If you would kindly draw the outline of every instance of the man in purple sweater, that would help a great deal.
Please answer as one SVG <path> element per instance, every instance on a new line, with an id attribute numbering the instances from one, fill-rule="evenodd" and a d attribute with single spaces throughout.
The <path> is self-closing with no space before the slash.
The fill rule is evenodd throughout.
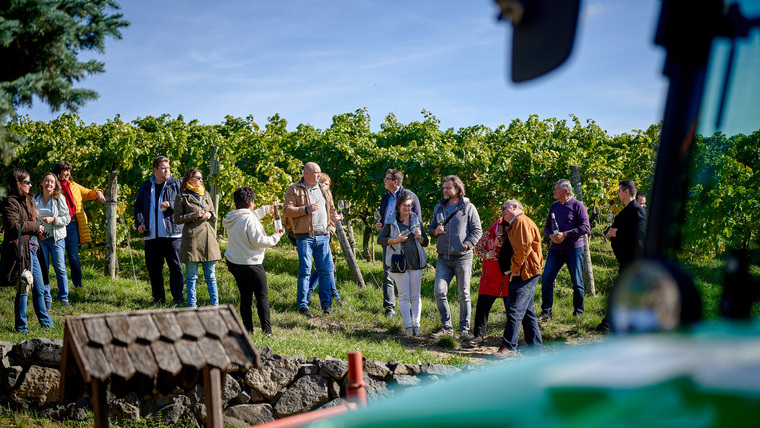
<path id="1" fill-rule="evenodd" d="M 556 201 L 551 205 L 544 229 L 544 233 L 548 236 L 551 241 L 542 276 L 542 311 L 538 318 L 538 322 L 544 322 L 550 319 L 552 314 L 554 283 L 559 270 L 563 265 L 567 264 L 573 286 L 573 296 L 574 316 L 581 316 L 584 311 L 584 286 L 582 277 L 583 249 L 584 245 L 583 236 L 590 232 L 589 218 L 585 205 L 573 197 L 572 185 L 568 179 L 561 179 L 555 183 L 554 194 Z"/>

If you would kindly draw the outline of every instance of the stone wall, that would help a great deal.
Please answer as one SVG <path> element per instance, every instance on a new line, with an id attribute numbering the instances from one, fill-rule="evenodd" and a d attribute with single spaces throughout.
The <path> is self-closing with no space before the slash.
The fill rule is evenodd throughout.
<path id="1" fill-rule="evenodd" d="M 223 402 L 225 426 L 247 426 L 317 409 L 345 403 L 348 365 L 346 361 L 328 358 L 322 360 L 315 357 L 308 358 L 298 355 L 286 357 L 275 354 L 270 348 L 264 346 L 261 350 L 262 365 L 260 369 L 241 370 L 228 372 L 223 379 Z M 4 409 L 16 410 L 33 409 L 39 416 L 59 420 L 85 420 L 91 407 L 88 397 L 67 403 L 59 400 L 60 369 L 62 341 L 57 339 L 36 338 L 15 344 L 0 341 L 0 406 Z M 159 416 L 167 426 L 182 420 L 201 426 L 205 425 L 206 415 L 204 400 L 203 385 L 199 384 L 188 390 L 177 388 L 169 395 L 155 393 L 144 397 L 131 393 L 123 397 L 116 397 L 109 392 L 108 401 L 111 418 L 138 419 Z M 364 359 L 364 376 L 368 402 L 393 395 L 401 391 L 418 387 L 460 373 L 459 368 L 437 364 L 404 364 L 391 361 L 384 363 Z"/>

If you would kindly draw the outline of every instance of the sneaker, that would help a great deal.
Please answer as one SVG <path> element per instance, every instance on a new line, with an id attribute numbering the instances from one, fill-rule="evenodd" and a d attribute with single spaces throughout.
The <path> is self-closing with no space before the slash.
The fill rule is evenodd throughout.
<path id="1" fill-rule="evenodd" d="M 579 318 L 577 317 L 582 317 L 584 313 L 581 311 L 574 311 L 573 316 L 574 317 Z"/>
<path id="2" fill-rule="evenodd" d="M 421 336 L 421 331 L 419 327 L 413 327 L 413 334 L 416 336 Z"/>
<path id="3" fill-rule="evenodd" d="M 327 306 L 322 308 L 323 309 L 323 313 L 324 315 L 328 315 L 332 314 L 333 311 L 331 306 Z"/>
<path id="4" fill-rule="evenodd" d="M 483 337 L 481 336 L 475 336 L 474 338 L 465 343 L 465 346 L 469 348 L 477 348 L 482 346 L 484 341 Z"/>
<path id="5" fill-rule="evenodd" d="M 406 336 L 414 336 L 414 328 L 412 327 L 406 327 L 405 332 L 406 330 Z"/>
<path id="6" fill-rule="evenodd" d="M 465 341 L 469 340 L 470 336 L 468 331 L 461 331 L 460 334 L 460 339 L 461 341 Z"/>
<path id="7" fill-rule="evenodd" d="M 513 356 L 516 354 L 516 351 L 508 349 L 506 345 L 502 345 L 493 355 L 499 358 L 505 358 Z"/>
<path id="8" fill-rule="evenodd" d="M 442 329 L 432 335 L 433 338 L 437 338 L 441 337 L 445 335 L 452 336 L 454 335 L 453 330 L 453 329 L 442 328 Z"/>
<path id="9" fill-rule="evenodd" d="M 302 308 L 304 307 L 300 308 L 299 308 L 298 312 L 303 315 L 307 318 L 313 318 L 313 315 L 308 308 Z"/>
<path id="10" fill-rule="evenodd" d="M 548 313 L 542 313 L 542 314 L 538 316 L 537 321 L 539 323 L 543 323 L 548 321 L 551 319 L 551 315 Z"/>
<path id="11" fill-rule="evenodd" d="M 385 312 L 385 317 L 388 318 L 392 318 L 395 314 L 394 310 L 392 309 L 387 309 Z"/>

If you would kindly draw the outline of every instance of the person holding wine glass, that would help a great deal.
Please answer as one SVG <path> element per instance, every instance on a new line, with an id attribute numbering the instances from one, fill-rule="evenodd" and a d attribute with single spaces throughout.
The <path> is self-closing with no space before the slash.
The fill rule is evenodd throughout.
<path id="1" fill-rule="evenodd" d="M 197 275 L 199 264 L 202 265 L 211 306 L 218 306 L 219 301 L 215 271 L 216 261 L 221 260 L 221 255 L 214 225 L 216 218 L 216 210 L 212 200 L 205 188 L 201 171 L 197 169 L 191 168 L 186 171 L 180 186 L 180 192 L 176 197 L 174 204 L 174 217 L 175 223 L 183 225 L 180 253 L 180 259 L 185 265 L 185 279 L 188 307 L 195 307 L 197 303 L 196 290 Z"/>
<path id="2" fill-rule="evenodd" d="M 49 172 L 44 175 L 40 184 L 41 192 L 34 195 L 35 204 L 39 215 L 38 219 L 45 228 L 48 236 L 40 241 L 43 256 L 41 260 L 46 269 L 52 259 L 58 290 L 58 300 L 65 306 L 69 306 L 69 298 L 68 281 L 65 263 L 65 240 L 67 233 L 67 226 L 71 219 L 69 210 L 65 199 L 62 194 L 62 188 L 56 174 Z M 45 284 L 45 302 L 47 309 L 51 309 L 52 303 L 49 288 L 49 284 Z"/>
<path id="3" fill-rule="evenodd" d="M 424 250 L 429 241 L 427 235 L 421 225 L 421 221 L 412 210 L 413 202 L 411 195 L 403 195 L 398 198 L 395 218 L 385 223 L 378 236 L 378 243 L 388 248 L 385 263 L 391 266 L 391 275 L 398 289 L 399 307 L 407 336 L 421 336 L 420 326 L 421 308 L 421 294 L 422 270 L 427 262 L 427 256 Z M 393 258 L 400 256 L 403 262 L 398 261 L 394 262 Z"/>
<path id="4" fill-rule="evenodd" d="M 240 312 L 243 324 L 249 333 L 253 331 L 252 311 L 253 297 L 256 297 L 256 306 L 261 327 L 264 334 L 271 337 L 272 333 L 268 295 L 268 287 L 266 275 L 262 265 L 266 249 L 277 245 L 285 231 L 281 226 L 271 235 L 267 235 L 260 220 L 270 213 L 278 213 L 277 204 L 263 206 L 257 209 L 254 204 L 255 192 L 251 187 L 239 187 L 233 194 L 235 209 L 229 212 L 222 222 L 228 233 L 228 244 L 224 255 L 227 262 L 228 269 L 235 279 L 240 295 Z"/>
<path id="5" fill-rule="evenodd" d="M 509 260 L 511 260 L 512 248 L 509 244 L 504 245 L 504 233 L 509 224 L 506 218 L 506 202 L 502 207 L 501 215 L 483 234 L 475 248 L 475 252 L 482 260 L 482 271 L 480 279 L 474 322 L 473 339 L 465 344 L 471 348 L 482 346 L 486 335 L 488 316 L 493 304 L 498 297 L 504 301 L 506 311 L 509 278 L 503 274 L 509 270 Z"/>
<path id="6" fill-rule="evenodd" d="M 331 259 L 332 267 L 330 271 L 332 272 L 334 278 L 331 291 L 333 302 L 339 305 L 343 304 L 337 290 L 337 278 L 334 256 Z M 307 301 L 309 301 L 318 284 L 318 276 L 313 274 L 310 277 L 309 288 L 307 294 Z M 320 176 L 320 183 L 330 189 L 331 185 L 331 180 L 328 174 L 323 172 Z M 338 222 L 343 220 L 342 207 L 338 207 L 340 208 L 334 213 L 333 218 L 334 222 Z M 334 241 L 330 240 L 330 249 L 332 253 Z M 344 202 L 339 200 L 339 206 Z"/>
<path id="7" fill-rule="evenodd" d="M 465 196 L 465 187 L 461 179 L 455 175 L 448 175 L 442 181 L 443 197 L 434 209 L 433 220 L 429 228 L 430 236 L 437 238 L 436 246 L 438 254 L 434 284 L 434 293 L 441 320 L 442 328 L 433 336 L 454 335 L 447 295 L 451 280 L 456 276 L 460 306 L 459 336 L 463 340 L 469 339 L 469 333 L 471 312 L 470 289 L 473 249 L 483 234 L 477 209 Z"/>
<path id="8" fill-rule="evenodd" d="M 418 197 L 411 191 L 402 186 L 404 176 L 403 172 L 393 169 L 387 169 L 383 180 L 384 186 L 387 191 L 382 197 L 379 212 L 376 212 L 376 230 L 379 231 L 388 221 L 392 221 L 395 217 L 396 213 L 395 209 L 397 201 L 402 195 L 409 195 L 412 199 L 412 210 L 416 215 L 418 219 L 422 219 L 421 208 Z M 382 287 L 383 293 L 383 306 L 386 317 L 393 317 L 395 306 L 395 294 L 393 281 L 390 275 L 389 266 L 385 263 L 387 247 L 383 246 L 383 265 L 384 271 Z"/>

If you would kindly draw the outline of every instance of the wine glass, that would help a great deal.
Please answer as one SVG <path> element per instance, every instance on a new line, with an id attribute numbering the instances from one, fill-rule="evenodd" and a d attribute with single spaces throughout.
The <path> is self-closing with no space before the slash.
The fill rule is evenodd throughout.
<path id="1" fill-rule="evenodd" d="M 377 210 L 375 211 L 374 212 L 374 219 L 377 221 L 375 222 L 379 222 L 381 218 L 380 212 L 381 211 Z"/>
<path id="2" fill-rule="evenodd" d="M 443 223 L 445 220 L 445 214 L 444 216 L 443 212 L 438 212 L 436 217 L 438 226 L 439 225 L 443 225 Z"/>
<path id="3" fill-rule="evenodd" d="M 343 212 L 345 208 L 345 200 L 341 199 L 338 202 L 338 210 L 339 212 Z"/>

